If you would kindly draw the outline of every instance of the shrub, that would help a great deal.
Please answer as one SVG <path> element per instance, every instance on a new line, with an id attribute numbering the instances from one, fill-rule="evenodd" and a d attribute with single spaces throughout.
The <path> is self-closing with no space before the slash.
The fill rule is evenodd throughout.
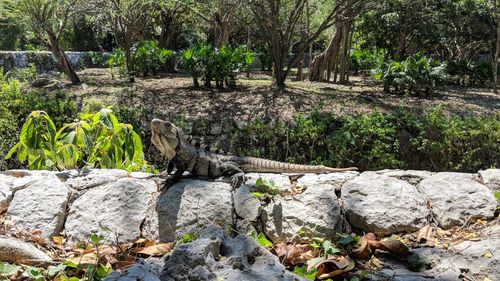
<path id="1" fill-rule="evenodd" d="M 424 56 L 420 53 L 417 53 L 400 62 L 394 61 L 390 61 L 382 65 L 376 70 L 374 75 L 376 79 L 382 79 L 384 83 L 384 90 L 386 93 L 390 92 L 390 86 L 394 87 L 394 92 L 399 93 L 405 93 L 419 95 L 423 93 L 427 95 L 431 94 L 436 86 L 448 79 L 448 74 L 446 71 L 447 63 L 441 63 L 437 61 L 433 61 Z"/>
<path id="2" fill-rule="evenodd" d="M 134 67 L 136 72 L 142 74 L 143 76 L 147 76 L 151 74 L 156 75 L 158 74 L 166 62 L 168 58 L 172 56 L 173 52 L 167 49 L 159 48 L 157 42 L 153 40 L 148 41 L 142 41 L 137 44 L 134 48 Z"/>
<path id="3" fill-rule="evenodd" d="M 185 50 L 182 54 L 182 68 L 192 76 L 194 86 L 199 87 L 199 78 L 203 79 L 205 87 L 212 87 L 212 81 L 215 81 L 217 88 L 223 88 L 225 84 L 228 87 L 235 87 L 236 77 L 238 73 L 253 62 L 253 57 L 250 51 L 244 46 L 240 46 L 236 48 L 232 48 L 226 45 L 218 49 L 209 45 L 203 44 Z"/>
<path id="4" fill-rule="evenodd" d="M 125 169 L 130 171 L 137 170 L 145 170 L 149 169 L 144 157 L 141 139 L 130 124 L 120 123 L 110 109 L 103 109 L 99 112 L 94 114 L 82 114 L 81 119 L 64 125 L 61 129 L 57 130 L 54 123 L 47 113 L 40 111 L 35 111 L 31 113 L 22 128 L 19 137 L 19 142 L 7 153 L 6 160 L 17 152 L 17 159 L 22 163 L 27 161 L 30 169 L 54 169 L 91 168 L 95 167 Z"/>
<path id="5" fill-rule="evenodd" d="M 249 155 L 296 163 L 323 164 L 329 166 L 357 166 L 360 170 L 399 169 L 421 169 L 439 171 L 454 171 L 475 172 L 480 169 L 500 166 L 500 114 L 492 115 L 446 116 L 440 106 L 422 115 L 404 111 L 392 113 L 381 113 L 377 112 L 353 117 L 338 118 L 331 113 L 313 112 L 309 115 L 296 115 L 293 125 L 280 121 L 271 121 L 255 120 L 233 133 L 232 151 L 239 155 Z"/>
<path id="6" fill-rule="evenodd" d="M 153 40 L 148 41 L 141 41 L 133 46 L 132 52 L 134 63 L 134 72 L 142 75 L 143 76 L 156 75 L 159 73 L 169 57 L 173 55 L 172 51 L 167 49 L 159 48 L 157 42 Z M 111 75 L 114 80 L 114 74 L 113 70 L 115 67 L 119 67 L 119 75 L 126 78 L 129 74 L 127 72 L 125 54 L 123 50 L 119 48 L 113 50 L 107 61 L 108 66 L 111 70 Z"/>
<path id="7" fill-rule="evenodd" d="M 355 75 L 359 72 L 363 73 L 361 74 L 366 74 L 370 71 L 379 67 L 384 63 L 384 59 L 386 51 L 382 49 L 355 49 L 351 51 L 350 58 L 350 68 L 355 71 Z"/>
<path id="8" fill-rule="evenodd" d="M 484 85 L 488 81 L 492 82 L 492 69 L 491 62 L 486 61 L 464 60 L 459 61 L 449 61 L 447 64 L 447 70 L 452 78 L 453 82 L 462 85 L 474 86 L 475 85 Z M 500 75 L 500 69 L 499 72 Z"/>

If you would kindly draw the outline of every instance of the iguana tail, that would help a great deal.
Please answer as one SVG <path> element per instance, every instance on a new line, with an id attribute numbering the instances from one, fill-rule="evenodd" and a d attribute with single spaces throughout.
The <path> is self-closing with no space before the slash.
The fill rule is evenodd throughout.
<path id="1" fill-rule="evenodd" d="M 301 165 L 275 161 L 265 159 L 250 157 L 241 157 L 241 163 L 239 163 L 240 168 L 245 172 L 259 172 L 282 173 L 325 173 L 336 172 L 355 171 L 358 169 L 356 167 L 342 168 L 332 168 L 321 165 Z"/>

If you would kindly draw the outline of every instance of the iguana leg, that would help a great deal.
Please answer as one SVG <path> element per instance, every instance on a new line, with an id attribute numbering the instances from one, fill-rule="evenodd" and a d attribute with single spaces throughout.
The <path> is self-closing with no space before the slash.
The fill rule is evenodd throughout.
<path id="1" fill-rule="evenodd" d="M 240 169 L 236 163 L 230 162 L 225 162 L 221 164 L 221 171 L 222 169 L 224 175 L 230 175 L 231 177 L 231 184 L 233 188 L 234 189 L 238 188 L 244 181 L 244 177 L 245 173 Z"/>
<path id="2" fill-rule="evenodd" d="M 164 185 L 162 189 L 168 188 L 175 183 L 180 180 L 185 170 L 184 165 L 176 165 L 176 169 L 175 173 L 171 176 L 166 178 Z"/>

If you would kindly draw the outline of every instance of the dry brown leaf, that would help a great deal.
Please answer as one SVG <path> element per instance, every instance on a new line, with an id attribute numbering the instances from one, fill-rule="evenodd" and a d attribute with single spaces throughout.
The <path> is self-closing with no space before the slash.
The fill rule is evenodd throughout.
<path id="1" fill-rule="evenodd" d="M 129 252 L 136 254 L 142 254 L 152 256 L 161 256 L 170 251 L 174 248 L 175 244 L 176 243 L 162 243 L 164 244 L 151 245 L 153 246 L 145 247 L 134 248 Z"/>
<path id="2" fill-rule="evenodd" d="M 372 249 L 377 249 L 389 252 L 397 255 L 401 257 L 407 257 L 410 253 L 408 248 L 405 244 L 398 240 L 394 239 L 388 239 L 390 240 L 380 241 L 369 241 L 369 244 Z"/>
<path id="3" fill-rule="evenodd" d="M 76 264 L 95 264 L 97 260 L 97 257 L 95 253 L 87 253 L 82 256 L 72 257 L 74 258 L 69 258 L 68 260 Z"/>
<path id="4" fill-rule="evenodd" d="M 426 225 L 428 226 L 425 226 L 418 231 L 417 237 L 416 239 L 418 243 L 420 243 L 424 242 L 424 244 L 422 244 L 426 246 L 433 247 L 435 244 L 435 238 L 433 233 L 433 229 L 430 225 Z"/>
<path id="5" fill-rule="evenodd" d="M 358 259 L 364 259 L 368 257 L 371 253 L 371 249 L 369 245 L 369 241 L 372 241 L 376 239 L 375 235 L 373 233 L 369 233 L 361 237 L 361 238 L 359 242 L 360 246 L 352 251 L 351 254 L 352 257 Z"/>
<path id="6" fill-rule="evenodd" d="M 355 267 L 355 262 L 347 256 L 342 256 L 331 259 L 326 259 L 315 263 L 308 266 L 307 271 L 313 270 L 312 269 L 317 267 L 317 272 L 316 276 L 320 279 L 325 279 L 344 274 L 346 272 L 353 270 Z"/>
<path id="7" fill-rule="evenodd" d="M 63 245 L 65 241 L 64 237 L 60 236 L 53 236 L 52 238 L 53 242 L 57 245 Z"/>

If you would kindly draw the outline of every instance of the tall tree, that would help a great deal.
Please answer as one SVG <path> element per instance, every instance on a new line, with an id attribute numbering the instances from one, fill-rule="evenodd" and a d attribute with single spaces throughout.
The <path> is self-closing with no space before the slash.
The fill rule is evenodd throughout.
<path id="1" fill-rule="evenodd" d="M 500 62 L 500 0 L 491 0 L 493 1 L 494 11 L 494 16 L 496 23 L 496 37 L 495 39 L 492 43 L 491 55 L 492 59 L 493 89 L 495 94 L 498 94 L 498 65 Z"/>
<path id="2" fill-rule="evenodd" d="M 310 81 L 330 81 L 332 70 L 334 73 L 334 82 L 338 76 L 340 84 L 347 82 L 349 70 L 348 63 L 353 29 L 355 20 L 361 13 L 366 4 L 366 1 L 363 2 L 359 2 L 355 5 L 351 5 L 345 8 L 342 13 L 338 15 L 338 19 L 334 27 L 334 33 L 326 49 L 321 53 L 315 57 L 310 67 L 308 76 Z"/>
<path id="3" fill-rule="evenodd" d="M 324 5 L 321 11 L 321 20 L 317 27 L 308 34 L 303 37 L 297 35 L 297 24 L 309 0 L 249 0 L 249 6 L 262 33 L 273 62 L 273 77 L 274 85 L 279 89 L 283 89 L 287 78 L 293 65 L 300 59 L 300 55 L 288 61 L 288 56 L 293 46 L 297 46 L 297 53 L 304 52 L 307 47 L 327 29 L 333 26 L 338 18 L 337 16 L 343 12 L 343 10 L 352 5 L 355 5 L 362 0 L 350 0 L 328 1 L 331 5 Z M 302 44 L 298 44 L 301 40 Z"/>
<path id="4" fill-rule="evenodd" d="M 68 23 L 76 13 L 83 13 L 92 7 L 83 4 L 83 0 L 19 0 L 17 6 L 22 15 L 27 18 L 26 22 L 36 35 L 40 39 L 44 42 L 51 51 L 57 60 L 59 64 L 73 84 L 80 84 L 81 80 L 74 70 L 65 53 L 65 51 L 61 43 L 61 37 L 65 31 Z"/>
<path id="5" fill-rule="evenodd" d="M 151 22 L 153 12 L 156 8 L 155 1 L 151 0 L 99 0 L 96 2 L 100 3 L 101 11 L 106 23 L 116 37 L 117 43 L 123 50 L 125 54 L 126 66 L 128 72 L 129 72 L 131 81 L 133 81 L 134 60 L 133 51 L 132 49 L 134 44 L 142 38 L 148 26 Z"/>

